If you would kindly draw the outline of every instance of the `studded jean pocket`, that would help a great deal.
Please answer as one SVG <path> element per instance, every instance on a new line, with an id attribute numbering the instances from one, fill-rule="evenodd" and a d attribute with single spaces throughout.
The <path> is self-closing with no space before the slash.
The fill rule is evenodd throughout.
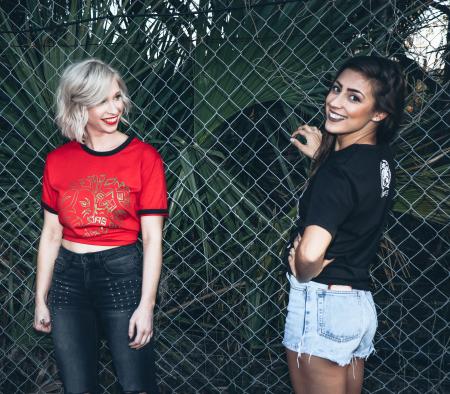
<path id="1" fill-rule="evenodd" d="M 134 310 L 139 304 L 141 297 L 142 278 L 136 276 L 134 277 L 131 276 L 127 277 L 118 275 L 114 275 L 105 283 L 99 283 L 95 291 L 97 302 L 97 306 L 104 311 L 118 311 Z"/>
<path id="2" fill-rule="evenodd" d="M 128 254 L 117 257 L 110 258 L 103 260 L 103 267 L 106 272 L 112 275 L 125 275 L 135 273 L 140 273 L 142 269 L 142 262 L 138 253 L 131 253 L 133 254 Z"/>
<path id="3" fill-rule="evenodd" d="M 358 338 L 361 334 L 363 323 L 363 316 L 360 296 L 356 291 L 346 292 L 323 290 L 318 290 L 317 308 L 318 318 L 318 334 L 336 342 L 347 342 Z"/>

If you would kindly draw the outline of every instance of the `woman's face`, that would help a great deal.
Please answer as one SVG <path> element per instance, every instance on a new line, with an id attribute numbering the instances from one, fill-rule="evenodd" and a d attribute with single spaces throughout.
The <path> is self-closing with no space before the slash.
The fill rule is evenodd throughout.
<path id="1" fill-rule="evenodd" d="M 381 121 L 387 114 L 378 112 L 374 110 L 375 104 L 372 85 L 370 81 L 362 74 L 350 69 L 346 69 L 341 73 L 333 84 L 325 100 L 325 110 L 326 120 L 325 127 L 328 132 L 340 136 L 350 136 L 356 140 L 359 135 L 364 136 L 368 135 L 375 131 L 377 126 L 377 122 Z"/>
<path id="2" fill-rule="evenodd" d="M 121 117 L 124 110 L 124 106 L 122 98 L 122 94 L 117 82 L 114 78 L 110 84 L 110 88 L 107 96 L 102 102 L 95 106 L 88 108 L 88 121 L 86 127 L 88 133 L 96 135 L 105 133 L 110 134 L 114 133 L 117 129 Z"/>

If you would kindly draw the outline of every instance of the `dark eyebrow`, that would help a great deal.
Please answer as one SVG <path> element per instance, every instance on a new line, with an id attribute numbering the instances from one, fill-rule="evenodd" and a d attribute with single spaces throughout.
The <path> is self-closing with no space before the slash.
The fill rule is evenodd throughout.
<path id="1" fill-rule="evenodd" d="M 365 98 L 365 95 L 360 91 L 356 89 L 351 88 L 347 88 L 348 91 L 357 93 L 361 95 Z M 335 83 L 339 85 L 340 88 L 342 88 L 342 84 L 337 80 L 335 80 Z"/>

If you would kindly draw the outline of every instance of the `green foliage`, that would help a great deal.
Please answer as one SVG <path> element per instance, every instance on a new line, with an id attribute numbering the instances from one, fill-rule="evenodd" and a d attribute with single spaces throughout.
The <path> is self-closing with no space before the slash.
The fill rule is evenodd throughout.
<path id="1" fill-rule="evenodd" d="M 5 131 L 0 156 L 2 164 L 1 190 L 5 223 L 0 229 L 2 252 L 26 244 L 28 256 L 34 253 L 41 223 L 39 213 L 40 178 L 46 153 L 62 142 L 53 123 L 53 97 L 61 72 L 70 62 L 95 56 L 115 66 L 125 78 L 135 107 L 129 118 L 130 130 L 156 146 L 165 158 L 171 203 L 170 219 L 166 228 L 165 269 L 158 316 L 160 361 L 166 377 L 177 364 L 180 376 L 192 376 L 206 386 L 205 376 L 226 386 L 232 382 L 242 389 L 252 384 L 251 374 L 259 375 L 259 362 L 267 364 L 273 358 L 275 382 L 285 374 L 279 336 L 283 325 L 284 281 L 280 255 L 295 215 L 295 199 L 305 180 L 308 166 L 289 146 L 288 135 L 301 122 L 322 123 L 321 107 L 330 76 L 342 60 L 355 53 L 377 52 L 391 57 L 405 54 L 402 43 L 414 29 L 423 10 L 422 2 L 399 2 L 395 11 L 384 2 L 373 2 L 368 13 L 364 2 L 310 0 L 246 8 L 241 1 L 228 2 L 232 10 L 170 17 L 194 9 L 215 11 L 224 8 L 221 1 L 120 1 L 116 1 L 72 0 L 61 2 L 24 2 L 25 13 L 15 17 L 0 9 L 0 30 L 44 26 L 48 29 L 1 34 L 0 95 L 0 123 Z M 396 213 L 440 224 L 447 222 L 450 209 L 444 185 L 448 185 L 448 136 L 441 137 L 445 124 L 437 115 L 439 109 L 430 104 L 420 119 L 411 116 L 400 132 L 398 148 L 401 152 Z M 31 264 L 17 255 L 6 261 L 5 277 Z M 201 359 L 204 351 L 223 363 L 223 368 L 207 365 L 211 361 Z M 18 345 L 24 331 L 8 333 Z M 8 299 L 11 290 L 2 286 L 1 301 Z M 18 309 L 5 316 L 10 326 L 12 315 L 22 316 Z M 390 40 L 386 32 L 395 31 L 397 40 Z M 20 325 L 30 333 L 30 323 Z M 183 378 L 172 378 L 182 386 Z M 26 301 L 29 316 L 32 305 Z M 142 14 L 161 14 L 158 18 Z"/>

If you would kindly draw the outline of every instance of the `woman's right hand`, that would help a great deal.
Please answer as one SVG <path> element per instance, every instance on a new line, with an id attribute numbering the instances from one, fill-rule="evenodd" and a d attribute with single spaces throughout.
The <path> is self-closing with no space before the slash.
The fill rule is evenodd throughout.
<path id="1" fill-rule="evenodd" d="M 51 331 L 51 326 L 50 313 L 48 308 L 46 304 L 44 303 L 36 303 L 35 307 L 34 320 L 33 326 L 35 330 L 45 333 L 50 333 Z"/>
<path id="2" fill-rule="evenodd" d="M 313 126 L 304 125 L 297 128 L 291 136 L 290 141 L 299 151 L 305 155 L 310 158 L 314 158 L 314 156 L 321 143 L 322 139 L 322 133 L 318 128 Z M 301 143 L 296 137 L 298 135 L 303 136 L 306 140 L 305 144 Z"/>

